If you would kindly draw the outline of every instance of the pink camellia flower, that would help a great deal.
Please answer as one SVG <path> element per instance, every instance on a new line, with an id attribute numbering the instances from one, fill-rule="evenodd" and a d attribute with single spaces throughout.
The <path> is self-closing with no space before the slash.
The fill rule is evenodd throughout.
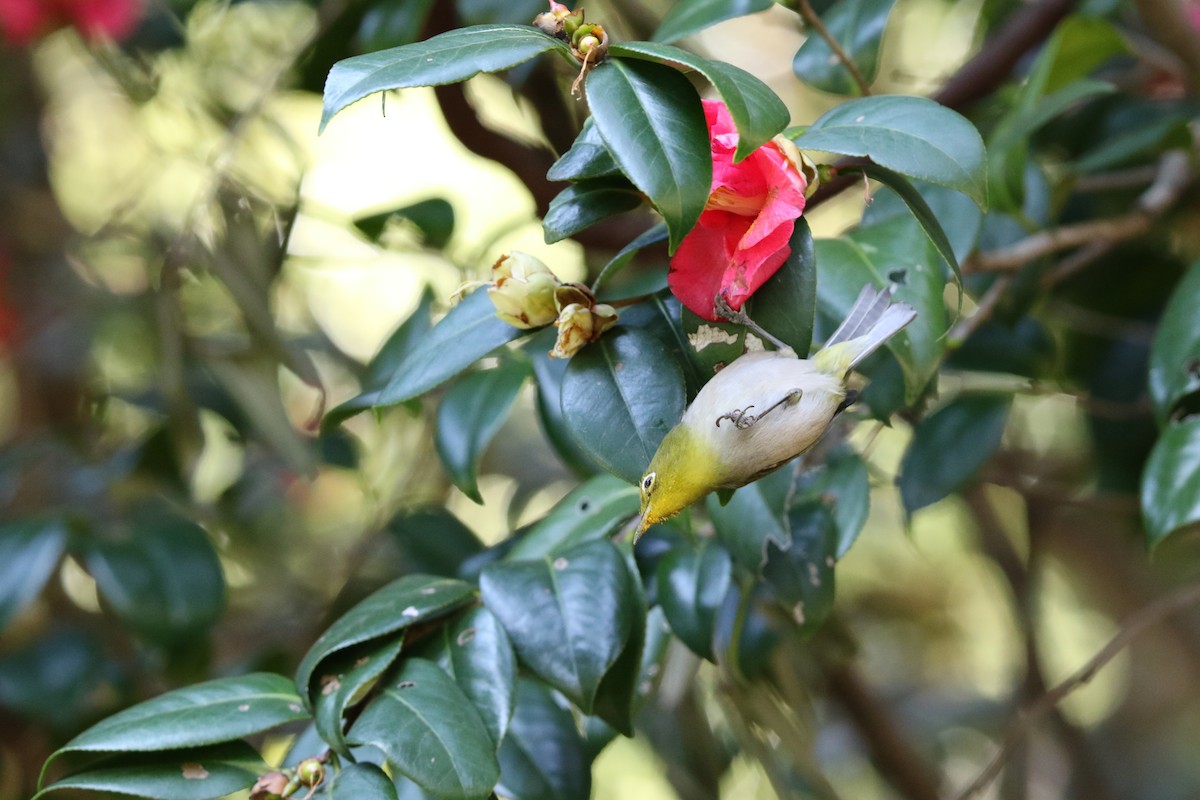
<path id="1" fill-rule="evenodd" d="M 718 321 L 713 305 L 720 296 L 735 311 L 784 263 L 790 253 L 789 241 L 797 218 L 804 212 L 807 182 L 801 171 L 798 152 L 790 141 L 777 137 L 735 164 L 733 160 L 739 136 L 724 102 L 704 100 L 704 104 L 711 142 L 713 176 L 710 196 L 695 228 L 685 237 L 671 260 L 668 282 L 673 293 L 689 309 L 708 321 Z"/>
<path id="2" fill-rule="evenodd" d="M 72 25 L 85 37 L 91 39 L 107 38 L 120 41 L 132 33 L 142 13 L 141 0 L 0 0 L 0 36 L 15 44 L 28 44 L 39 36 L 63 25 Z"/>

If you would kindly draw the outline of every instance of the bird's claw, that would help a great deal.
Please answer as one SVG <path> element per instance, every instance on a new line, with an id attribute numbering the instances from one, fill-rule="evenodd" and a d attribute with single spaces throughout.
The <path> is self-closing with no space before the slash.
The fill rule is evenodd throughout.
<path id="1" fill-rule="evenodd" d="M 783 398 L 758 415 L 749 415 L 749 411 L 754 405 L 748 406 L 744 409 L 736 409 L 720 416 L 715 421 L 716 427 L 720 427 L 721 422 L 726 419 L 732 421 L 737 429 L 742 430 L 748 429 L 776 408 L 783 405 L 793 405 L 799 402 L 804 392 L 800 389 L 793 389 Z"/>

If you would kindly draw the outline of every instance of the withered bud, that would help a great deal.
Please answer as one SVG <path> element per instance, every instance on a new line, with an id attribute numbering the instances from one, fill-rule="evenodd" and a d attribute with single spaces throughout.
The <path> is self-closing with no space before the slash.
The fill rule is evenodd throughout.
<path id="1" fill-rule="evenodd" d="M 555 295 L 559 282 L 552 272 L 538 259 L 525 253 L 515 251 L 498 260 L 493 266 L 493 283 L 487 291 L 500 319 L 517 328 L 530 329 L 545 326 L 554 321 L 558 314 Z"/>
<path id="2" fill-rule="evenodd" d="M 555 324 L 559 329 L 556 344 L 549 354 L 551 358 L 569 358 L 590 342 L 598 340 L 600 336 L 617 322 L 618 314 L 612 306 L 605 304 L 597 304 L 589 307 L 582 304 L 572 303 L 563 308 Z"/>
<path id="3" fill-rule="evenodd" d="M 811 196 L 819 186 L 821 182 L 820 170 L 807 154 L 797 148 L 793 141 L 780 133 L 771 140 L 792 165 L 804 178 L 806 182 L 805 193 L 806 197 Z"/>
<path id="4" fill-rule="evenodd" d="M 260 776 L 251 789 L 250 800 L 278 800 L 283 797 L 290 781 L 289 775 L 279 771 L 273 771 Z"/>

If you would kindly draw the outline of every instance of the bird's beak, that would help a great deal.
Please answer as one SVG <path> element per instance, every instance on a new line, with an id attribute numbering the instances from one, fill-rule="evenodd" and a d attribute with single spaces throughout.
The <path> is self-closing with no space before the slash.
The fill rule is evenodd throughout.
<path id="1" fill-rule="evenodd" d="M 645 505 L 636 521 L 636 526 L 634 530 L 633 540 L 635 544 L 645 532 L 654 522 L 651 508 Z"/>

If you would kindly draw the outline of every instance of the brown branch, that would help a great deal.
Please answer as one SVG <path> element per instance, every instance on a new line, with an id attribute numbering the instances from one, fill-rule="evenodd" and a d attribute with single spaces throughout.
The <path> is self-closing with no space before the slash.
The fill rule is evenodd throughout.
<path id="1" fill-rule="evenodd" d="M 797 10 L 807 25 L 817 32 L 828 45 L 835 56 L 842 65 L 849 73 L 862 96 L 867 96 L 871 94 L 870 85 L 854 61 L 828 29 L 820 17 L 812 7 L 808 0 L 796 0 Z"/>
<path id="2" fill-rule="evenodd" d="M 1102 243 L 1115 243 L 1139 236 L 1149 230 L 1153 222 L 1177 202 L 1194 178 L 1188 153 L 1180 150 L 1166 152 L 1160 160 L 1156 180 L 1137 200 L 1135 209 L 1127 214 L 1041 231 L 1005 248 L 972 256 L 963 266 L 964 273 L 992 272 L 1006 272 L 1018 270 L 1031 261 L 1067 249 L 1086 246 L 1095 253 Z M 1058 283 L 1073 273 L 1062 273 L 1061 268 L 1046 280 L 1051 284 Z M 1070 265 L 1072 272 L 1091 261 L 1082 261 Z"/>
<path id="3" fill-rule="evenodd" d="M 910 800 L 939 800 L 938 778 L 910 743 L 911 737 L 901 730 L 889 711 L 874 694 L 869 686 L 850 664 L 826 668 L 825 675 L 831 696 L 837 699 L 867 743 L 871 757 L 882 775 L 894 786 L 901 795 Z"/>
<path id="4" fill-rule="evenodd" d="M 1162 597 L 1135 613 L 1124 622 L 1116 634 L 1078 671 L 1045 693 L 1009 726 L 999 751 L 972 783 L 956 796 L 956 800 L 969 800 L 987 788 L 999 773 L 1012 752 L 1022 743 L 1035 723 L 1072 693 L 1092 680 L 1096 674 L 1145 630 L 1162 622 L 1177 612 L 1200 604 L 1200 584 L 1191 584 Z"/>
<path id="5" fill-rule="evenodd" d="M 1014 277 L 1012 274 L 999 275 L 978 302 L 975 312 L 959 321 L 947 337 L 950 349 L 957 348 L 963 343 L 991 317 Z"/>

